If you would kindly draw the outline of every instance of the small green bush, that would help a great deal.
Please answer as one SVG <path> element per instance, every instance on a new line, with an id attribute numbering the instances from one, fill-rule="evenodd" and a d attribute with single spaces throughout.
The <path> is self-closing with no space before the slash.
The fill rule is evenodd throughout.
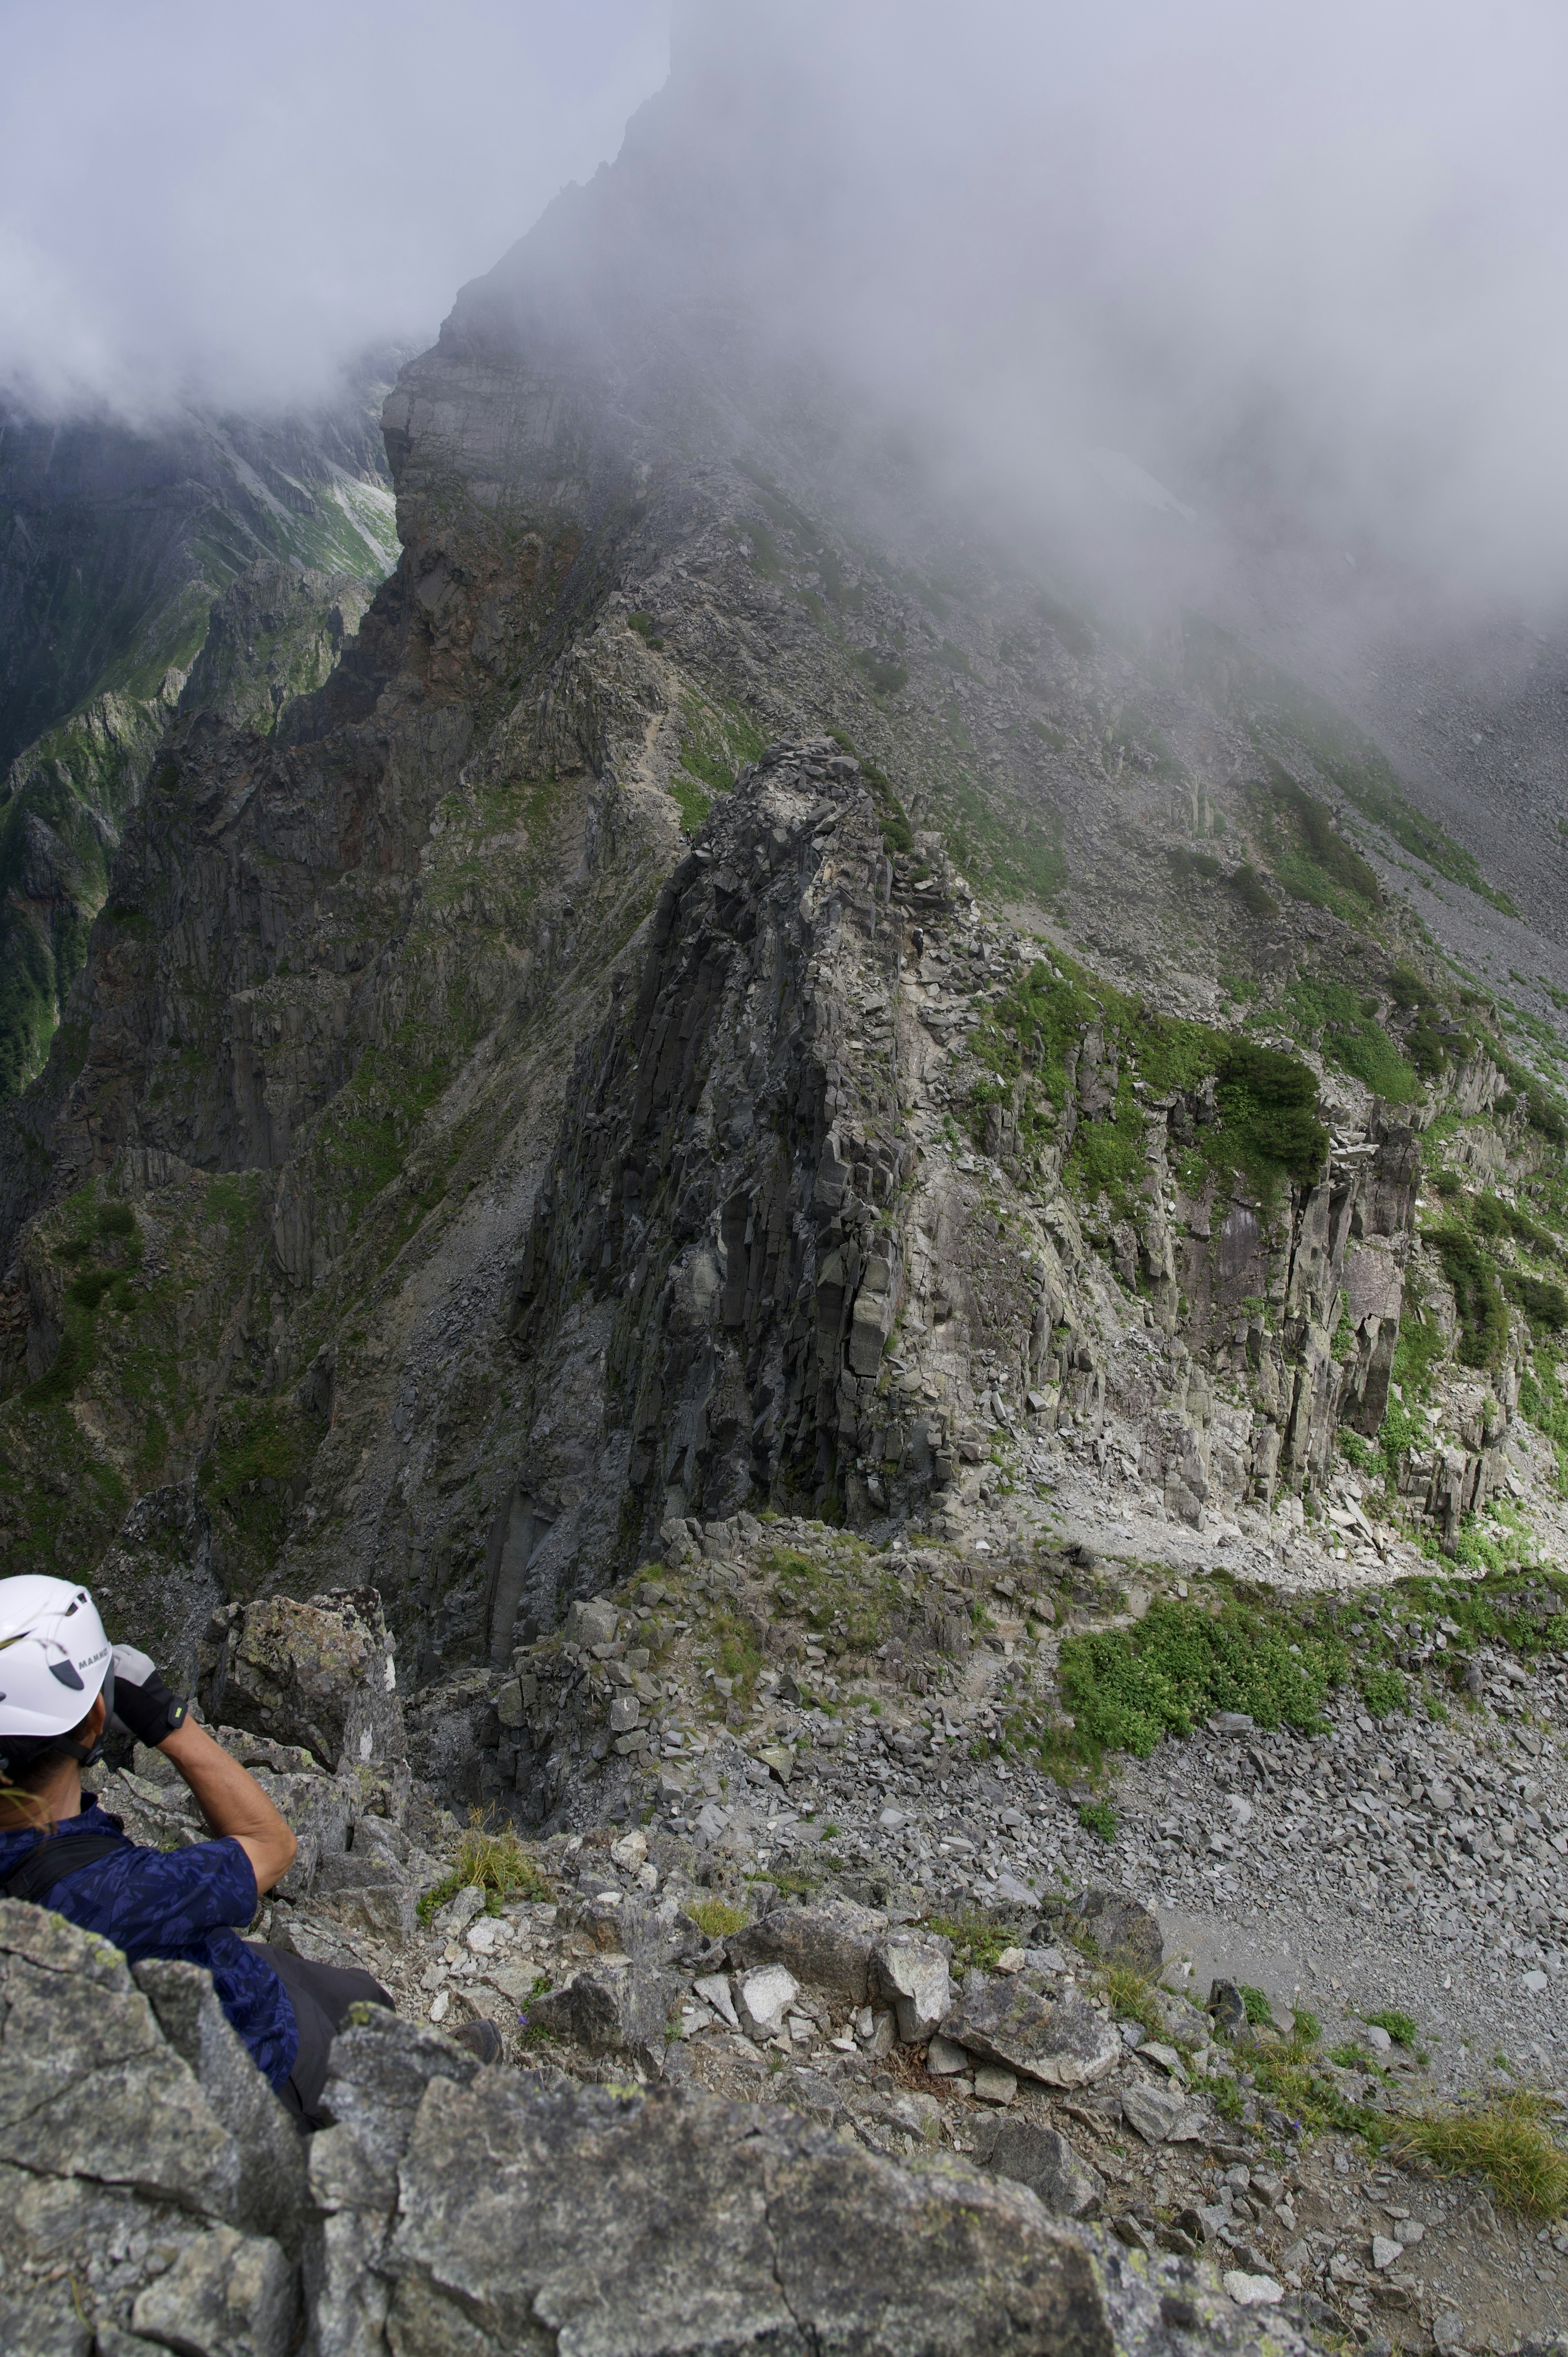
<path id="1" fill-rule="evenodd" d="M 694 1902 L 687 1910 L 692 1919 L 709 1940 L 727 1939 L 743 1930 L 746 1921 L 744 1910 L 718 1898 Z"/>
<path id="2" fill-rule="evenodd" d="M 417 1902 L 420 1920 L 426 1923 L 461 1889 L 473 1885 L 485 1891 L 487 1911 L 496 1914 L 508 1896 L 530 1901 L 550 1901 L 555 1893 L 514 1832 L 507 1829 L 496 1834 L 486 1829 L 480 1811 L 475 1810 L 460 1838 L 456 1858 L 445 1876 Z"/>
<path id="3" fill-rule="evenodd" d="M 1114 1842 L 1118 1828 L 1118 1822 L 1114 1809 L 1107 1803 L 1090 1801 L 1080 1805 L 1078 1812 L 1079 1824 L 1086 1830 L 1092 1833 L 1108 1845 Z"/>

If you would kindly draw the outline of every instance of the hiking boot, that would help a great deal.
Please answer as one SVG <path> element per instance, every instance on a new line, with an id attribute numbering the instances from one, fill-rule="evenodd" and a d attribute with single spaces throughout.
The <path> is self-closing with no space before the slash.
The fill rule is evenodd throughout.
<path id="1" fill-rule="evenodd" d="M 487 2019 L 478 2018 L 466 2023 L 450 2033 L 453 2041 L 475 2056 L 483 2064 L 492 2064 L 501 2061 L 504 2050 L 502 2040 L 493 2024 Z"/>

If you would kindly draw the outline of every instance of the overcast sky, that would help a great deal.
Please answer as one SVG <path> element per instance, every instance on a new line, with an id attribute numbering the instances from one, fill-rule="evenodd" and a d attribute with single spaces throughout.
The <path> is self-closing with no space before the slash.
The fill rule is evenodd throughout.
<path id="1" fill-rule="evenodd" d="M 666 151 L 674 168 L 711 175 L 706 210 L 739 240 L 747 292 L 779 289 L 892 395 L 921 401 L 980 452 L 1015 456 L 1063 438 L 1128 452 L 1191 505 L 1251 495 L 1257 516 L 1295 502 L 1330 533 L 1393 533 L 1411 558 L 1554 583 L 1568 572 L 1568 8 L 1539 0 L 680 0 L 676 43 L 718 55 Z M 257 404 L 309 393 L 370 339 L 432 333 L 463 280 L 489 267 L 567 179 L 588 179 L 668 69 L 670 0 L 310 1 L 0 0 L 0 376 L 56 407 L 93 397 L 141 411 L 184 393 Z M 791 257 L 776 276 L 744 266 L 748 238 Z"/>
<path id="2" fill-rule="evenodd" d="M 666 76 L 668 0 L 0 0 L 0 381 L 52 408 L 102 400 L 138 412 L 188 393 L 255 405 L 311 394 L 371 339 L 433 335 L 460 283 L 490 265 L 565 181 L 585 178 L 618 148 L 628 115 Z"/>

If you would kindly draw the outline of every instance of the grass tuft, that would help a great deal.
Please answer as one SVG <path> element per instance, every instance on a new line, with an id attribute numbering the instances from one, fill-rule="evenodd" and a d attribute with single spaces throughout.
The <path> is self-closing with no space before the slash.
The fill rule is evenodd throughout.
<path id="1" fill-rule="evenodd" d="M 1415 2048 L 1419 2034 L 1418 2024 L 1412 2017 L 1397 2009 L 1389 2008 L 1363 2017 L 1368 2025 L 1383 2029 L 1396 2046 L 1408 2050 Z"/>
<path id="2" fill-rule="evenodd" d="M 507 1897 L 549 1902 L 555 1893 L 514 1832 L 509 1829 L 496 1834 L 486 1829 L 481 1810 L 475 1810 L 459 1840 L 456 1857 L 445 1876 L 418 1900 L 419 1920 L 426 1923 L 464 1888 L 475 1885 L 485 1891 L 487 1912 L 496 1913 Z"/>
<path id="3" fill-rule="evenodd" d="M 744 1928 L 747 1919 L 744 1910 L 731 1903 L 717 1898 L 693 1903 L 687 1910 L 692 1920 L 709 1940 L 725 1939 L 737 1933 Z"/>
<path id="4" fill-rule="evenodd" d="M 1079 1824 L 1086 1830 L 1091 1832 L 1107 1844 L 1112 1843 L 1116 1836 L 1118 1825 L 1115 1811 L 1108 1803 L 1090 1802 L 1080 1805 L 1078 1812 Z"/>
<path id="5" fill-rule="evenodd" d="M 1165 2029 L 1153 1984 L 1133 1968 L 1122 1964 L 1107 1966 L 1101 1980 L 1101 1990 L 1116 2016 L 1137 2021 L 1152 2037 L 1164 2038 Z"/>
<path id="6" fill-rule="evenodd" d="M 1551 2222 L 1568 2211 L 1568 2157 L 1545 2126 L 1543 2100 L 1530 2091 L 1518 2089 L 1472 2112 L 1430 2113 L 1400 2126 L 1396 2142 L 1444 2175 L 1474 2174 L 1484 2179 L 1497 2201 L 1525 2217 Z"/>
<path id="7" fill-rule="evenodd" d="M 978 1910 L 972 1910 L 954 1917 L 929 1915 L 925 1920 L 926 1928 L 951 1942 L 953 1950 L 952 1963 L 956 1969 L 964 1970 L 972 1965 L 983 1971 L 993 1971 L 1000 1954 L 1016 1943 L 1017 1932 L 1014 1925 L 996 1922 Z"/>

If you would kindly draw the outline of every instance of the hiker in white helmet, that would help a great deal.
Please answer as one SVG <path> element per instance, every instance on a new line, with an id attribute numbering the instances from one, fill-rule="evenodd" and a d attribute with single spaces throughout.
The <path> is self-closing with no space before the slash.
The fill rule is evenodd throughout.
<path id="1" fill-rule="evenodd" d="M 209 1969 L 223 2012 L 303 2128 L 314 2127 L 331 2038 L 357 1998 L 389 2006 L 392 2000 L 368 1973 L 317 1965 L 239 1936 L 255 1916 L 260 1897 L 288 1871 L 297 1849 L 293 1832 L 258 1782 L 188 1714 L 144 1652 L 110 1643 L 88 1589 L 69 1581 L 32 1574 L 0 1581 L 0 1895 L 41 1903 L 111 1941 L 133 1963 L 148 1956 L 185 1959 Z M 99 1757 L 111 1714 L 138 1740 L 165 1753 L 193 1793 L 214 1838 L 168 1853 L 133 1843 L 94 1800 L 83 1809 L 81 1773 Z"/>

